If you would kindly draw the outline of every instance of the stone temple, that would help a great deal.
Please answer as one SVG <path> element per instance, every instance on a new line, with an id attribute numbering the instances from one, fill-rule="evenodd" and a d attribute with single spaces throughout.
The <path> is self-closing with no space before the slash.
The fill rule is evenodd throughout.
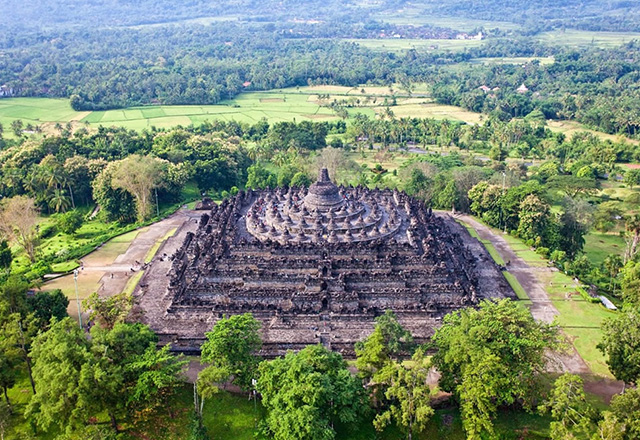
<path id="1" fill-rule="evenodd" d="M 171 343 L 174 349 L 186 352 L 196 351 L 216 321 L 225 316 L 250 312 L 263 323 L 264 355 L 271 356 L 319 343 L 348 356 L 353 355 L 353 345 L 373 331 L 375 317 L 390 309 L 419 342 L 426 340 L 439 325 L 444 315 L 459 308 L 476 304 L 483 298 L 515 297 L 513 292 L 483 246 L 447 214 L 434 213 L 421 202 L 395 190 L 338 187 L 331 182 L 327 170 L 322 169 L 317 182 L 309 188 L 285 188 L 242 192 L 205 212 L 197 223 L 189 223 L 174 236 L 174 250 L 167 241 L 172 256 L 153 263 L 136 291 L 143 320 L 159 334 L 162 342 Z"/>

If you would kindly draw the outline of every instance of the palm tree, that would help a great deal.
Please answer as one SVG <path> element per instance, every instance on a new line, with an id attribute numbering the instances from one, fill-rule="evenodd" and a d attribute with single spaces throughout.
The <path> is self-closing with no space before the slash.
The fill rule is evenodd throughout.
<path id="1" fill-rule="evenodd" d="M 627 247 L 625 251 L 625 263 L 634 257 L 637 251 L 637 246 L 640 239 L 640 214 L 635 214 L 635 215 L 627 217 L 625 225 L 626 226 L 626 230 L 630 235 L 627 241 Z"/>
<path id="2" fill-rule="evenodd" d="M 69 198 L 68 198 L 63 190 L 55 188 L 52 196 L 49 201 L 49 206 L 57 212 L 65 212 L 69 208 L 70 204 Z"/>

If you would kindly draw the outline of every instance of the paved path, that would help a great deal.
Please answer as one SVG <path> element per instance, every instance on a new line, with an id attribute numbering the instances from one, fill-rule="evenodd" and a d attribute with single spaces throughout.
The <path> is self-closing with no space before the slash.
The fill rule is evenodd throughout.
<path id="1" fill-rule="evenodd" d="M 542 284 L 539 275 L 546 274 L 558 270 L 553 267 L 541 267 L 531 266 L 513 251 L 506 240 L 500 234 L 496 234 L 489 228 L 468 215 L 456 215 L 457 218 L 474 228 L 481 239 L 490 241 L 505 262 L 509 262 L 508 270 L 518 281 L 527 293 L 532 303 L 530 308 L 533 318 L 550 324 L 559 313 L 553 304 Z M 554 356 L 553 360 L 556 365 L 552 365 L 552 370 L 564 372 L 568 371 L 575 374 L 590 374 L 591 372 L 587 365 L 572 345 L 571 352 L 566 355 Z"/>
<path id="2" fill-rule="evenodd" d="M 78 272 L 78 288 L 80 301 L 96 290 L 101 296 L 109 296 L 122 292 L 133 274 L 140 270 L 146 256 L 156 243 L 165 239 L 170 232 L 179 228 L 187 221 L 191 222 L 199 220 L 201 213 L 188 210 L 180 210 L 165 219 L 146 227 L 140 229 L 138 233 L 128 246 L 118 253 L 114 254 L 112 250 L 106 251 L 99 249 L 82 258 L 83 266 Z M 70 274 L 45 283 L 44 288 L 49 289 L 60 288 L 71 299 L 68 311 L 73 318 L 77 317 L 77 308 L 75 296 L 73 275 Z"/>

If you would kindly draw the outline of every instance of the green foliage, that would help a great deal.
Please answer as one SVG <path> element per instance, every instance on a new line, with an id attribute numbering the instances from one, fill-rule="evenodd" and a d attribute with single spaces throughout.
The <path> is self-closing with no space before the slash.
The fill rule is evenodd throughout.
<path id="1" fill-rule="evenodd" d="M 334 424 L 339 423 L 355 426 L 367 409 L 366 398 L 361 382 L 350 373 L 345 362 L 340 354 L 329 351 L 319 345 L 307 347 L 297 353 L 289 352 L 285 357 L 261 363 L 257 388 L 263 398 L 263 405 L 267 410 L 266 427 L 275 440 L 330 440 L 335 438 Z"/>
<path id="2" fill-rule="evenodd" d="M 427 360 L 422 349 L 418 349 L 414 354 L 409 365 L 393 362 L 386 365 L 376 378 L 384 384 L 384 395 L 391 405 L 375 417 L 374 426 L 380 431 L 390 424 L 392 420 L 406 431 L 410 440 L 414 432 L 421 432 L 434 414 L 431 404 L 432 391 L 427 382 L 429 371 L 431 365 Z"/>
<path id="3" fill-rule="evenodd" d="M 90 380 L 91 372 L 91 357 L 90 344 L 80 328 L 68 317 L 51 326 L 50 330 L 39 335 L 33 343 L 31 354 L 34 363 L 33 372 L 37 392 L 32 398 L 27 408 L 26 417 L 32 418 L 39 427 L 46 430 L 56 425 L 63 431 L 70 432 L 83 426 L 91 415 L 98 409 L 99 403 L 94 400 L 93 385 Z"/>
<path id="4" fill-rule="evenodd" d="M 8 269 L 11 265 L 12 260 L 13 256 L 10 248 L 6 239 L 2 239 L 0 242 L 0 269 Z"/>
<path id="5" fill-rule="evenodd" d="M 259 333 L 261 325 L 249 312 L 242 315 L 236 315 L 218 320 L 211 331 L 206 333 L 206 339 L 201 348 L 202 353 L 201 358 L 202 362 L 211 364 L 210 368 L 217 370 L 216 376 L 218 380 L 222 378 L 221 371 L 233 376 L 233 383 L 246 390 L 250 388 L 252 379 L 256 376 L 259 359 L 256 354 L 263 344 Z"/>
<path id="6" fill-rule="evenodd" d="M 27 302 L 29 307 L 38 323 L 38 327 L 45 330 L 48 326 L 52 318 L 59 321 L 67 317 L 67 308 L 69 304 L 69 300 L 60 289 L 57 289 L 52 291 L 46 291 L 38 292 L 31 296 L 27 297 Z"/>
<path id="7" fill-rule="evenodd" d="M 610 431 L 616 432 L 620 435 L 619 440 L 631 440 L 636 438 L 640 438 L 640 390 L 636 388 L 634 389 L 627 389 L 621 394 L 613 396 L 611 403 L 611 409 L 609 415 L 611 419 L 614 423 L 607 424 L 607 412 L 605 412 L 604 424 L 617 428 Z M 603 423 L 601 422 L 600 431 L 603 431 L 602 427 Z"/>
<path id="8" fill-rule="evenodd" d="M 297 173 L 293 175 L 292 180 L 291 178 L 290 186 L 295 187 L 306 187 L 310 186 L 313 182 L 312 181 L 308 176 L 308 175 L 302 172 L 297 172 Z"/>
<path id="9" fill-rule="evenodd" d="M 391 310 L 386 310 L 385 314 L 376 318 L 376 325 L 373 332 L 363 341 L 359 341 L 355 346 L 356 358 L 356 366 L 360 376 L 367 380 L 371 380 L 375 374 L 391 361 L 399 359 L 400 356 L 409 352 L 413 344 L 413 339 L 410 333 L 400 325 L 395 315 Z"/>
<path id="10" fill-rule="evenodd" d="M 137 407 L 141 405 L 144 408 L 157 408 L 166 405 L 168 399 L 176 390 L 182 380 L 181 375 L 185 365 L 189 362 L 170 353 L 170 344 L 158 349 L 151 343 L 142 354 L 133 357 L 130 363 L 126 366 L 126 370 L 134 374 L 135 378 L 134 385 L 127 395 L 128 401 Z"/>
<path id="11" fill-rule="evenodd" d="M 124 321 L 131 310 L 133 303 L 133 296 L 123 293 L 106 297 L 101 297 L 95 292 L 82 302 L 84 309 L 89 311 L 89 319 L 95 321 L 101 326 L 108 329 L 112 329 L 115 325 Z"/>
<path id="12" fill-rule="evenodd" d="M 56 220 L 56 227 L 62 232 L 69 235 L 73 234 L 82 226 L 83 222 L 83 216 L 78 210 L 73 210 L 60 215 Z"/>
<path id="13" fill-rule="evenodd" d="M 259 163 L 256 163 L 247 169 L 248 174 L 246 186 L 253 189 L 274 188 L 277 186 L 277 179 L 276 175 L 270 172 Z"/>
<path id="14" fill-rule="evenodd" d="M 551 440 L 563 440 L 571 438 L 588 438 L 590 434 L 594 431 L 594 420 L 595 412 L 587 401 L 583 386 L 583 381 L 579 376 L 569 373 L 565 373 L 556 380 L 552 389 L 549 397 L 546 401 L 539 409 L 544 412 L 550 411 L 551 415 L 554 420 L 551 424 Z"/>
<path id="15" fill-rule="evenodd" d="M 640 312 L 634 307 L 626 307 L 622 312 L 615 317 L 604 321 L 602 326 L 603 338 L 598 347 L 606 357 L 607 364 L 611 372 L 618 380 L 622 380 L 626 383 L 637 383 L 640 378 Z"/>
<path id="16" fill-rule="evenodd" d="M 463 423 L 469 438 L 478 438 L 485 433 L 490 435 L 493 431 L 492 424 L 498 405 L 511 405 L 520 400 L 525 407 L 530 407 L 538 394 L 540 375 L 546 365 L 545 350 L 559 347 L 558 331 L 556 327 L 535 321 L 526 309 L 509 300 L 502 300 L 497 302 L 485 301 L 481 303 L 479 309 L 467 308 L 447 315 L 441 328 L 436 331 L 433 342 L 438 351 L 433 359 L 434 366 L 441 372 L 440 387 L 446 391 L 452 392 L 460 398 Z"/>
<path id="17" fill-rule="evenodd" d="M 518 236 L 524 240 L 533 240 L 538 245 L 542 244 L 544 236 L 548 227 L 549 219 L 549 205 L 545 203 L 538 197 L 534 195 L 529 195 L 521 202 L 519 210 L 520 210 L 518 229 L 517 230 Z"/>

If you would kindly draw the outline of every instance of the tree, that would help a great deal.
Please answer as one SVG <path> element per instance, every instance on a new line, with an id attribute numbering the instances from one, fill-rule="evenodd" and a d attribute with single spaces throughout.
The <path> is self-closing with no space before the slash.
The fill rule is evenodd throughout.
<path id="1" fill-rule="evenodd" d="M 134 154 L 119 162 L 112 178 L 112 186 L 117 189 L 122 189 L 128 192 L 134 197 L 136 204 L 137 217 L 139 221 L 143 221 L 147 219 L 151 212 L 151 204 L 152 190 L 156 189 L 162 185 L 165 172 L 165 166 L 162 160 L 148 156 L 142 156 Z"/>
<path id="2" fill-rule="evenodd" d="M 12 408 L 8 403 L 4 402 L 0 402 L 0 440 L 5 440 L 5 435 L 9 430 L 11 426 L 12 418 Z"/>
<path id="3" fill-rule="evenodd" d="M 73 234 L 82 226 L 83 222 L 83 217 L 81 213 L 77 210 L 73 210 L 60 215 L 59 215 L 56 221 L 56 225 L 59 231 L 69 235 Z"/>
<path id="4" fill-rule="evenodd" d="M 123 322 L 129 314 L 133 305 L 133 297 L 125 292 L 103 298 L 95 292 L 83 301 L 83 307 L 89 311 L 89 319 L 95 321 L 104 328 L 111 329 L 117 324 Z"/>
<path id="5" fill-rule="evenodd" d="M 126 369 L 134 373 L 136 377 L 135 384 L 128 393 L 130 403 L 136 408 L 154 409 L 164 407 L 169 409 L 169 413 L 172 413 L 168 400 L 175 392 L 178 386 L 183 382 L 182 375 L 184 368 L 188 361 L 170 353 L 170 345 L 166 345 L 159 349 L 151 343 L 143 353 L 133 358 Z"/>
<path id="6" fill-rule="evenodd" d="M 204 390 L 205 378 L 216 377 L 218 380 L 223 377 L 223 372 L 229 373 L 226 378 L 233 377 L 233 383 L 245 390 L 250 389 L 251 384 L 256 375 L 259 359 L 256 354 L 263 344 L 259 333 L 261 325 L 249 312 L 242 315 L 236 315 L 218 320 L 211 331 L 206 333 L 207 340 L 203 343 L 201 351 L 201 362 L 210 364 L 205 370 L 211 370 L 202 375 L 200 382 Z"/>
<path id="7" fill-rule="evenodd" d="M 93 390 L 87 386 L 86 378 L 90 375 L 92 358 L 89 342 L 77 324 L 68 317 L 54 324 L 48 331 L 40 334 L 34 341 L 31 353 L 34 361 L 33 371 L 37 392 L 33 395 L 25 413 L 26 417 L 31 418 L 41 429 L 48 430 L 53 425 L 57 425 L 63 431 L 69 432 L 84 425 L 99 404 L 94 398 Z"/>
<path id="8" fill-rule="evenodd" d="M 9 199 L 5 199 L 0 206 L 0 230 L 8 237 L 16 242 L 26 253 L 31 262 L 35 262 L 35 256 L 36 248 L 39 242 L 37 227 L 38 217 L 38 212 L 34 200 L 25 196 L 16 196 Z"/>
<path id="9" fill-rule="evenodd" d="M 23 133 L 24 128 L 24 124 L 22 120 L 18 119 L 15 120 L 10 123 L 12 131 L 16 137 L 21 137 Z"/>
<path id="10" fill-rule="evenodd" d="M 254 189 L 275 188 L 277 185 L 277 176 L 269 171 L 264 166 L 259 163 L 255 163 L 255 164 L 249 167 L 247 171 L 248 173 L 246 186 L 249 188 Z"/>
<path id="11" fill-rule="evenodd" d="M 262 394 L 263 404 L 268 411 L 266 422 L 268 430 L 275 440 L 331 440 L 335 438 L 334 424 L 339 423 L 349 426 L 354 426 L 367 410 L 366 397 L 361 382 L 350 373 L 345 362 L 340 354 L 329 351 L 320 345 L 306 347 L 297 353 L 290 352 L 283 358 L 261 362 L 257 390 Z"/>
<path id="12" fill-rule="evenodd" d="M 384 382 L 386 399 L 391 403 L 387 409 L 376 416 L 374 420 L 374 427 L 380 431 L 394 420 L 398 426 L 406 431 L 408 440 L 411 440 L 414 432 L 419 432 L 424 428 L 435 411 L 430 405 L 432 392 L 427 382 L 430 366 L 422 349 L 418 349 L 412 357 L 411 363 L 406 365 L 399 362 L 394 362 L 387 365 L 377 377 Z"/>
<path id="13" fill-rule="evenodd" d="M 631 440 L 640 438 L 640 390 L 636 388 L 626 390 L 621 394 L 613 396 L 611 401 L 610 412 L 604 412 L 604 421 L 599 424 L 599 431 L 603 431 L 607 430 L 620 433 L 620 437 L 611 440 Z"/>
<path id="14" fill-rule="evenodd" d="M 632 188 L 637 185 L 640 185 L 640 169 L 630 169 L 625 172 L 624 177 L 624 182 Z"/>
<path id="15" fill-rule="evenodd" d="M 13 258 L 11 250 L 8 244 L 7 240 L 0 239 L 0 268 L 5 269 L 9 269 L 11 265 Z"/>
<path id="16" fill-rule="evenodd" d="M 616 281 L 615 283 L 616 278 L 620 271 L 623 266 L 623 261 L 621 255 L 610 254 L 604 259 L 603 265 L 607 272 L 610 278 L 609 289 L 615 296 Z"/>
<path id="17" fill-rule="evenodd" d="M 520 207 L 518 234 L 522 239 L 535 241 L 537 245 L 541 245 L 548 225 L 549 217 L 549 205 L 545 203 L 538 197 L 534 195 L 529 195 L 521 202 Z"/>
<path id="18" fill-rule="evenodd" d="M 400 325 L 395 315 L 391 310 L 386 310 L 385 314 L 376 318 L 376 325 L 373 332 L 363 341 L 359 341 L 355 346 L 356 358 L 356 366 L 361 377 L 368 381 L 372 379 L 375 374 L 391 361 L 399 359 L 400 355 L 409 351 L 413 343 L 413 339 L 410 333 Z"/>
<path id="19" fill-rule="evenodd" d="M 323 168 L 327 168 L 329 172 L 330 177 L 334 183 L 340 184 L 344 184 L 356 182 L 362 170 L 355 161 L 346 153 L 344 149 L 339 149 L 331 147 L 327 147 L 322 149 L 316 158 L 313 167 L 316 172 L 315 175 Z"/>
<path id="20" fill-rule="evenodd" d="M 56 290 L 39 292 L 32 296 L 27 297 L 27 302 L 30 308 L 33 312 L 35 318 L 40 329 L 46 329 L 50 323 L 52 317 L 59 321 L 67 317 L 67 308 L 69 303 L 68 299 L 60 289 L 54 289 Z"/>
<path id="21" fill-rule="evenodd" d="M 302 172 L 298 172 L 293 175 L 293 176 L 290 182 L 290 186 L 295 187 L 306 187 L 310 186 L 313 182 L 311 180 L 308 176 L 308 175 Z"/>
<path id="22" fill-rule="evenodd" d="M 443 390 L 454 393 L 460 399 L 463 424 L 469 439 L 479 439 L 484 431 L 490 435 L 493 430 L 492 421 L 499 405 L 510 405 L 519 400 L 528 408 L 536 397 L 540 375 L 546 364 L 545 351 L 560 346 L 558 331 L 555 326 L 535 321 L 528 311 L 507 299 L 499 301 L 482 301 L 478 309 L 467 308 L 448 314 L 444 319 L 442 327 L 436 331 L 432 341 L 437 351 L 432 363 L 441 373 L 440 386 Z"/>
<path id="23" fill-rule="evenodd" d="M 579 195 L 592 195 L 597 191 L 598 183 L 595 178 L 587 177 L 582 177 L 570 175 L 559 175 L 550 177 L 547 181 L 549 188 L 562 191 L 572 198 L 574 198 Z"/>
<path id="24" fill-rule="evenodd" d="M 93 398 L 100 403 L 100 408 L 105 411 L 110 417 L 112 427 L 117 433 L 118 429 L 117 416 L 119 412 L 125 410 L 131 391 L 138 377 L 137 371 L 130 371 L 130 365 L 139 354 L 144 352 L 149 346 L 154 348 L 158 338 L 147 326 L 140 324 L 132 324 L 120 323 L 109 329 L 94 326 L 91 331 L 91 351 L 92 355 L 91 368 L 88 368 L 84 378 L 88 388 L 92 390 Z"/>
<path id="25" fill-rule="evenodd" d="M 552 389 L 549 397 L 539 409 L 543 412 L 550 412 L 553 419 L 550 426 L 552 440 L 563 440 L 573 438 L 575 434 L 579 438 L 588 437 L 594 429 L 593 419 L 595 414 L 593 409 L 587 401 L 583 386 L 583 381 L 579 376 L 569 373 L 565 373 L 556 380 Z"/>
<path id="26" fill-rule="evenodd" d="M 606 361 L 612 374 L 619 380 L 623 381 L 627 384 L 637 384 L 640 377 L 640 313 L 635 307 L 627 306 L 616 317 L 605 320 L 602 325 L 603 339 L 597 346 L 606 358 Z"/>
<path id="27" fill-rule="evenodd" d="M 0 341 L 0 387 L 2 388 L 5 401 L 7 405 L 11 408 L 11 403 L 8 394 L 8 389 L 14 386 L 16 382 L 19 362 L 20 358 L 19 352 L 10 339 L 3 337 Z"/>
<path id="28" fill-rule="evenodd" d="M 631 260 L 636 255 L 638 247 L 638 243 L 640 242 L 640 214 L 636 214 L 627 217 L 625 221 L 625 226 L 627 234 L 627 246 L 625 250 L 625 262 Z"/>
<path id="29" fill-rule="evenodd" d="M 118 166 L 118 162 L 110 162 L 108 165 L 104 166 L 92 182 L 92 192 L 93 198 L 100 207 L 102 214 L 107 221 L 117 221 L 123 223 L 128 223 L 135 220 L 136 214 L 135 202 L 132 195 L 128 192 L 124 190 L 116 188 L 112 185 L 112 178 Z"/>

